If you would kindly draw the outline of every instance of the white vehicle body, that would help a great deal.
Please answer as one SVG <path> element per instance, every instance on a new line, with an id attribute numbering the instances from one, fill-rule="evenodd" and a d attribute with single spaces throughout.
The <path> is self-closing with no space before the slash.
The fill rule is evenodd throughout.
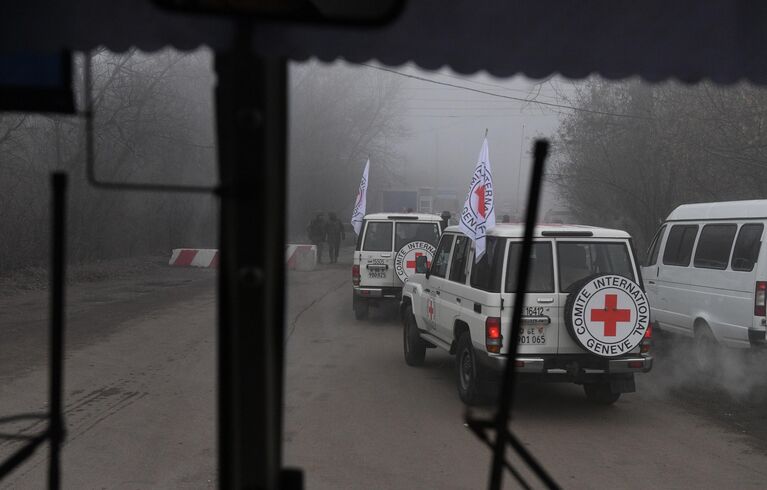
<path id="1" fill-rule="evenodd" d="M 607 359 L 588 352 L 574 340 L 565 323 L 565 307 L 570 293 L 568 288 L 595 274 L 619 274 L 639 284 L 640 278 L 629 235 L 623 231 L 572 225 L 539 225 L 535 230 L 530 276 L 526 290 L 520 339 L 516 359 L 516 372 L 554 380 L 582 383 L 613 381 L 613 390 L 619 392 L 634 391 L 633 373 L 649 371 L 653 359 L 644 354 L 649 346 L 638 345 L 624 355 Z M 462 333 L 468 332 L 478 365 L 487 373 L 498 372 L 509 357 L 510 320 L 515 299 L 516 267 L 524 230 L 523 224 L 497 225 L 487 234 L 488 253 L 475 265 L 472 242 L 454 226 L 445 231 L 428 273 L 413 275 L 405 284 L 401 303 L 407 345 L 408 313 L 410 309 L 418 336 L 427 347 L 438 347 L 455 354 Z M 500 323 L 500 346 L 488 340 L 489 322 Z M 464 396 L 459 385 L 459 392 L 467 403 L 473 402 Z"/>
<path id="2" fill-rule="evenodd" d="M 644 281 L 652 309 L 652 320 L 662 329 L 675 333 L 698 338 L 709 331 L 720 345 L 741 348 L 764 344 L 767 324 L 765 317 L 765 291 L 767 287 L 767 251 L 761 245 L 767 221 L 767 200 L 681 205 L 673 211 L 658 231 L 649 249 L 643 272 Z"/>
<path id="3" fill-rule="evenodd" d="M 383 301 L 400 299 L 404 279 L 415 271 L 415 257 L 425 255 L 430 261 L 442 230 L 442 222 L 439 215 L 418 213 L 374 213 L 365 216 L 354 253 L 352 270 L 353 282 L 353 308 L 358 319 L 366 318 L 369 307 Z"/>

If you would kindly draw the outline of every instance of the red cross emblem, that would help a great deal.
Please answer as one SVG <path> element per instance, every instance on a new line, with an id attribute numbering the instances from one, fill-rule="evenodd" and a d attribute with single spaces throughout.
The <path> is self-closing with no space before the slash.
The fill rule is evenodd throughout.
<path id="1" fill-rule="evenodd" d="M 426 255 L 420 252 L 416 252 L 415 254 L 415 258 L 412 260 L 406 262 L 406 268 L 411 269 L 415 270 L 417 258 L 421 256 L 422 256 Z M 430 260 L 429 262 L 427 258 L 427 268 L 431 267 L 430 266 Z"/>
<path id="2" fill-rule="evenodd" d="M 631 310 L 627 309 L 617 309 L 617 294 L 605 294 L 605 305 L 604 309 L 591 309 L 591 321 L 604 322 L 604 336 L 609 337 L 616 337 L 617 323 L 622 322 L 629 322 L 631 318 Z"/>
<path id="3" fill-rule="evenodd" d="M 477 213 L 484 219 L 486 215 L 485 202 L 485 185 L 480 185 L 475 188 L 474 193 L 477 197 Z"/>
<path id="4" fill-rule="evenodd" d="M 434 320 L 434 306 L 433 302 L 430 298 L 427 302 L 427 312 L 430 320 Z"/>

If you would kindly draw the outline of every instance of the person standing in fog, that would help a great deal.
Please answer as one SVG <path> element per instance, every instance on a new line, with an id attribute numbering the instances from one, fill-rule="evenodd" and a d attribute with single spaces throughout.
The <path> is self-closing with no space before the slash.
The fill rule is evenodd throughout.
<path id="1" fill-rule="evenodd" d="M 345 239 L 345 235 L 343 225 L 337 218 L 335 213 L 329 213 L 329 219 L 326 225 L 326 235 L 328 243 L 329 255 L 330 263 L 337 263 L 341 241 Z"/>
<path id="2" fill-rule="evenodd" d="M 308 224 L 307 231 L 309 239 L 317 248 L 317 260 L 319 264 L 322 264 L 322 255 L 324 242 L 326 241 L 326 225 L 323 213 L 317 213 L 314 219 Z"/>

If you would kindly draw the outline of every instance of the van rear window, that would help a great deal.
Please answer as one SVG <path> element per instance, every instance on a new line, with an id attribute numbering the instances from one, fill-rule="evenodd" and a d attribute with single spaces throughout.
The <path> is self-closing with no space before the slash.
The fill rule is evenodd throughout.
<path id="1" fill-rule="evenodd" d="M 701 268 L 717 269 L 722 270 L 727 268 L 733 243 L 737 229 L 737 225 L 733 224 L 708 224 L 703 227 L 696 249 L 694 261 L 694 267 Z"/>
<path id="2" fill-rule="evenodd" d="M 693 248 L 698 229 L 698 225 L 675 225 L 671 227 L 666 243 L 663 259 L 663 264 L 670 265 L 687 267 L 690 263 Z"/>
<path id="3" fill-rule="evenodd" d="M 571 292 L 571 288 L 580 281 L 595 274 L 613 274 L 622 276 L 636 281 L 627 244 L 622 242 L 559 242 L 557 245 L 560 288 L 561 292 Z"/>
<path id="4" fill-rule="evenodd" d="M 757 261 L 761 244 L 761 240 L 764 226 L 761 224 L 745 224 L 740 228 L 733 252 L 731 264 L 731 268 L 735 271 L 752 271 Z"/>
<path id="5" fill-rule="evenodd" d="M 365 233 L 362 251 L 392 251 L 392 232 L 393 222 L 377 222 L 369 221 Z"/>

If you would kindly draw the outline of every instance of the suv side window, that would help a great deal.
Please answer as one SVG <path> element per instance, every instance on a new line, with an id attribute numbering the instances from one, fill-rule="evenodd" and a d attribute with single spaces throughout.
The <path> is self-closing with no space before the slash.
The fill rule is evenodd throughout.
<path id="1" fill-rule="evenodd" d="M 475 263 L 472 267 L 470 283 L 472 287 L 490 292 L 500 292 L 503 263 L 503 254 L 506 241 L 495 237 L 487 237 L 485 253 L 479 262 Z"/>
<path id="2" fill-rule="evenodd" d="M 550 242 L 534 243 L 530 259 L 528 281 L 526 292 L 545 293 L 554 293 L 554 280 L 552 254 L 552 247 Z M 512 293 L 517 292 L 517 268 L 522 246 L 521 242 L 512 242 L 509 247 L 507 263 L 506 285 L 505 290 Z"/>
<path id="3" fill-rule="evenodd" d="M 444 278 L 447 272 L 448 262 L 454 238 L 454 235 L 450 234 L 445 234 L 442 238 L 435 254 L 434 260 L 430 269 L 430 275 L 442 278 Z"/>
<path id="4" fill-rule="evenodd" d="M 735 245 L 732 256 L 731 267 L 734 271 L 744 271 L 748 272 L 752 271 L 757 261 L 761 244 L 761 239 L 764 227 L 763 224 L 744 224 L 740 229 Z"/>
<path id="5" fill-rule="evenodd" d="M 357 234 L 355 246 L 355 251 L 360 251 L 362 246 L 362 242 L 363 236 L 365 232 L 365 228 L 367 224 L 367 220 L 364 220 L 360 229 L 360 232 L 358 236 Z"/>
<path id="6" fill-rule="evenodd" d="M 376 222 L 372 221 L 368 223 L 364 238 L 363 251 L 373 251 L 390 252 L 392 249 L 392 236 L 393 222 Z"/>
<path id="7" fill-rule="evenodd" d="M 670 229 L 663 257 L 663 264 L 668 265 L 681 266 L 685 267 L 689 266 L 693 247 L 698 230 L 698 225 L 673 225 Z"/>
<path id="8" fill-rule="evenodd" d="M 664 234 L 667 225 L 663 225 L 656 233 L 651 245 L 648 250 L 646 262 L 645 266 L 652 266 L 656 264 L 659 255 L 660 247 Z"/>
<path id="9" fill-rule="evenodd" d="M 694 262 L 694 267 L 699 268 L 706 268 L 723 270 L 727 268 L 733 243 L 737 229 L 737 224 L 709 224 L 703 226 L 695 253 Z"/>
<path id="10" fill-rule="evenodd" d="M 469 253 L 469 246 L 470 242 L 467 236 L 457 236 L 450 269 L 449 280 L 464 284 L 466 281 L 466 264 Z"/>

